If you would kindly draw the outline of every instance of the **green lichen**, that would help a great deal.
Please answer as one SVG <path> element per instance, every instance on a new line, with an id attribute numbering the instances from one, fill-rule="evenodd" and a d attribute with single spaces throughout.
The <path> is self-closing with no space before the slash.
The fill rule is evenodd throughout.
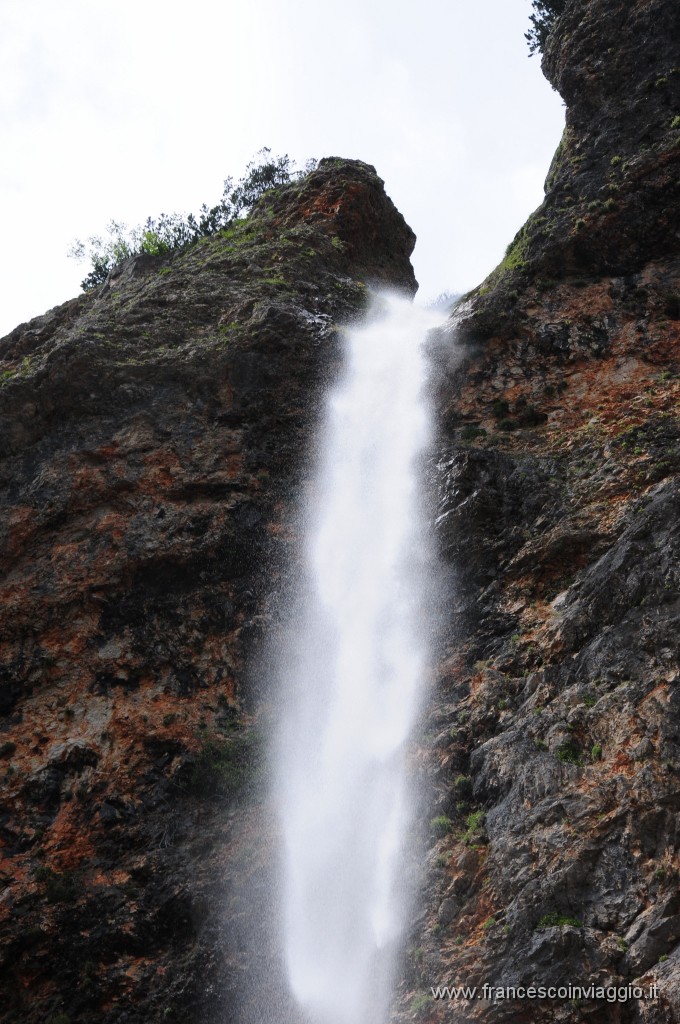
<path id="1" fill-rule="evenodd" d="M 443 836 L 447 834 L 452 830 L 453 824 L 452 820 L 447 815 L 443 814 L 431 819 L 430 826 L 433 833 L 439 836 Z"/>
<path id="2" fill-rule="evenodd" d="M 540 929 L 551 927 L 582 927 L 582 923 L 577 919 L 573 917 L 562 915 L 557 912 L 551 912 L 541 918 L 536 927 Z"/>

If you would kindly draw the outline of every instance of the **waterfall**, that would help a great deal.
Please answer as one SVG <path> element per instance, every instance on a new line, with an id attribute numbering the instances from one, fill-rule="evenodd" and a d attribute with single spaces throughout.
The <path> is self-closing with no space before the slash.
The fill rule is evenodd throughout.
<path id="1" fill-rule="evenodd" d="M 275 768 L 275 796 L 281 823 L 282 941 L 289 986 L 303 1020 L 315 1024 L 380 1024 L 387 1012 L 390 984 L 409 905 L 404 853 L 411 825 L 411 798 L 406 761 L 407 745 L 419 710 L 428 668 L 430 627 L 427 595 L 431 564 L 420 462 L 432 434 L 426 394 L 425 335 L 444 318 L 393 295 L 379 294 L 365 325 L 347 332 L 343 377 L 327 398 L 314 479 L 302 518 L 303 546 L 299 597 L 282 654 L 282 700 Z"/>

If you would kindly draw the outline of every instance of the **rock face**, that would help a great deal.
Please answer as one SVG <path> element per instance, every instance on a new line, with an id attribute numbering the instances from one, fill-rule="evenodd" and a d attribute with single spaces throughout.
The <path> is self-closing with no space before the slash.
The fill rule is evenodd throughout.
<path id="1" fill-rule="evenodd" d="M 263 804 L 259 751 L 267 684 L 265 665 L 246 669 L 291 555 L 290 511 L 308 468 L 307 449 L 322 387 L 333 375 L 339 354 L 338 327 L 364 309 L 367 282 L 388 283 L 412 293 L 416 287 L 409 258 L 415 239 L 370 165 L 331 158 L 303 180 L 263 197 L 247 220 L 188 249 L 163 257 L 136 257 L 111 274 L 105 286 L 18 328 L 0 342 L 0 427 L 2 502 L 0 705 L 1 721 L 0 881 L 1 1022 L 53 1024 L 232 1020 L 262 965 L 244 953 L 246 940 L 267 948 L 268 921 L 262 879 L 270 814 Z"/>
<path id="2" fill-rule="evenodd" d="M 431 715 L 428 765 L 433 821 L 424 917 L 415 930 L 394 1019 L 514 1022 L 583 1021 L 658 1024 L 680 1020 L 680 839 L 680 754 L 678 638 L 680 623 L 680 380 L 680 208 L 680 24 L 675 6 L 665 0 L 570 0 L 548 43 L 543 69 L 567 102 L 566 130 L 546 181 L 546 200 L 520 231 L 502 265 L 455 312 L 448 343 L 440 341 L 438 391 L 441 418 L 439 538 L 451 572 L 450 615 Z M 641 986 L 650 998 L 505 999 L 432 1000 L 430 985 L 494 986 Z"/>
<path id="3" fill-rule="evenodd" d="M 416 290 L 409 258 L 414 239 L 370 166 L 328 159 L 305 180 L 264 198 L 246 223 L 173 256 L 129 261 L 97 294 L 83 296 L 14 331 L 0 343 L 3 643 L 0 654 L 2 899 L 0 907 L 1 1024 L 135 1024 L 294 1021 L 278 991 L 267 889 L 272 828 L 260 753 L 268 706 L 267 664 L 253 657 L 264 629 L 276 630 L 277 600 L 296 550 L 291 510 L 308 471 L 306 458 L 321 391 L 337 365 L 336 327 L 362 311 L 367 280 Z M 680 751 L 678 637 L 680 618 L 679 238 L 680 66 L 677 12 L 671 0 L 569 0 L 547 47 L 543 69 L 567 101 L 566 133 L 547 177 L 545 202 L 510 245 L 505 261 L 461 306 L 433 349 L 440 428 L 437 457 L 438 535 L 450 582 L 436 687 L 417 764 L 425 765 L 431 835 L 421 913 L 412 929 L 392 1021 L 666 1024 L 680 1020 Z M 616 988 L 617 1000 L 572 993 L 546 999 L 432 999 L 431 985 Z M 643 987 L 649 999 L 620 996 L 627 985 Z"/>

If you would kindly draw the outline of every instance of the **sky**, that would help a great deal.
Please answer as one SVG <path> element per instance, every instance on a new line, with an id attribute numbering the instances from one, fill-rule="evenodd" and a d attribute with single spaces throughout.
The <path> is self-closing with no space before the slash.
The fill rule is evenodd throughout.
<path id="1" fill-rule="evenodd" d="M 111 218 L 133 225 L 162 212 L 187 212 L 220 199 L 224 177 L 238 178 L 263 145 L 299 161 L 326 156 L 358 158 L 375 166 L 391 197 L 419 238 L 413 258 L 423 300 L 473 287 L 499 262 L 509 241 L 543 196 L 543 181 L 564 125 L 564 104 L 542 76 L 538 58 L 529 58 L 525 38 L 531 0 L 276 0 L 183 0 L 4 0 L 0 9 L 0 214 L 4 237 L 0 255 L 0 337 L 20 323 L 77 294 L 88 267 L 66 256 L 75 239 L 101 233 Z"/>

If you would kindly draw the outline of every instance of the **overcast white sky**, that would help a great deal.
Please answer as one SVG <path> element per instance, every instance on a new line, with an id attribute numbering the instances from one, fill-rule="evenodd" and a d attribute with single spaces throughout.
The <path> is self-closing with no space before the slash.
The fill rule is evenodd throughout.
<path id="1" fill-rule="evenodd" d="M 237 176 L 263 145 L 299 160 L 332 155 L 359 158 L 375 165 L 391 196 L 419 237 L 413 259 L 423 298 L 473 287 L 497 263 L 515 231 L 542 199 L 542 184 L 564 123 L 562 102 L 542 77 L 537 58 L 528 59 L 525 38 L 531 0 L 260 0 L 183 0 L 3 0 L 0 16 L 0 213 L 2 220 L 0 334 L 76 294 L 87 268 L 65 256 L 73 239 L 100 232 L 111 218 L 134 223 L 164 211 L 187 211 L 218 200 L 225 176 Z"/>

